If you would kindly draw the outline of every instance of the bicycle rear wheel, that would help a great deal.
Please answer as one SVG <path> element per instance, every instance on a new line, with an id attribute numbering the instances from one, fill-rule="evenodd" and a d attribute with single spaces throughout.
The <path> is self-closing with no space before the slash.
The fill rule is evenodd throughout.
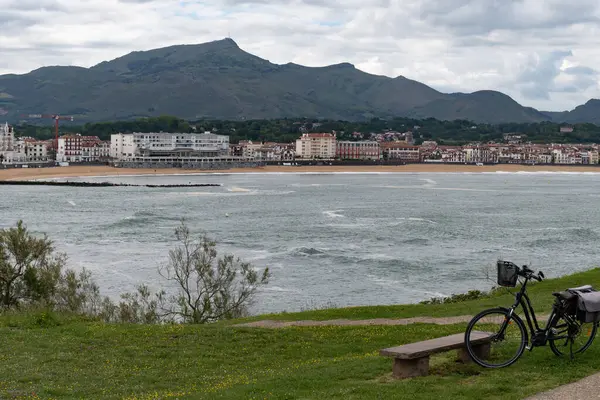
<path id="1" fill-rule="evenodd" d="M 590 323 L 581 323 L 574 318 L 576 317 L 559 315 L 558 314 L 549 322 L 549 327 L 552 329 L 550 337 L 548 339 L 549 345 L 554 354 L 558 356 L 579 354 L 583 352 L 590 347 L 596 335 L 598 326 L 596 322 Z"/>
<path id="2" fill-rule="evenodd" d="M 467 351 L 474 362 L 483 367 L 490 368 L 499 368 L 508 366 L 512 364 L 523 354 L 528 338 L 525 327 L 521 319 L 516 314 L 510 315 L 509 310 L 502 308 L 496 308 L 483 311 L 475 316 L 468 324 L 465 334 L 465 344 Z M 485 337 L 489 338 L 489 352 L 476 349 L 483 343 Z"/>

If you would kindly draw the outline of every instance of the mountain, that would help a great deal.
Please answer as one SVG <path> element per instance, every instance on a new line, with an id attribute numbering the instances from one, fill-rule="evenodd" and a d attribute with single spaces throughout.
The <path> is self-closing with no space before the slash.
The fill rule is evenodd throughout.
<path id="1" fill-rule="evenodd" d="M 507 95 L 492 91 L 444 94 L 424 84 L 401 76 L 393 78 L 365 73 L 346 63 L 322 67 L 307 67 L 291 63 L 278 65 L 243 51 L 231 38 L 197 45 L 179 45 L 147 51 L 136 51 L 111 61 L 106 61 L 90 68 L 53 66 L 40 68 L 24 75 L 0 75 L 0 114 L 10 120 L 18 120 L 22 114 L 52 114 L 73 115 L 81 122 L 127 119 L 149 116 L 172 115 L 191 120 L 206 118 L 231 119 L 249 119 L 299 117 L 357 120 L 376 117 L 411 116 L 422 118 L 432 117 L 445 120 L 468 119 L 477 122 L 537 122 L 554 118 L 548 114 L 520 105 Z M 591 110 L 599 105 L 586 106 L 586 110 L 569 112 L 569 118 L 598 118 Z"/>
<path id="2" fill-rule="evenodd" d="M 510 97 L 500 92 L 494 91 L 478 91 L 470 94 L 458 93 L 448 95 L 443 98 L 430 102 L 423 106 L 414 107 L 409 115 L 419 118 L 424 118 L 431 117 L 442 120 L 464 119 L 479 122 L 483 122 L 495 124 L 505 122 L 539 122 L 549 119 L 548 116 L 532 108 L 522 106 L 515 101 Z"/>
<path id="3" fill-rule="evenodd" d="M 587 103 L 578 106 L 574 109 L 570 111 L 560 112 L 544 112 L 544 114 L 548 115 L 553 121 L 561 123 L 569 123 L 573 124 L 578 123 L 593 123 L 600 126 L 600 99 L 590 99 Z"/>

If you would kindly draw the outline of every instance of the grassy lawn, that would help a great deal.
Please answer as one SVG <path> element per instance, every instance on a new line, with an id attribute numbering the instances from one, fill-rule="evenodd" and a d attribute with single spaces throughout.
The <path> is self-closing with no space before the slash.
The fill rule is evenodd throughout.
<path id="1" fill-rule="evenodd" d="M 538 348 L 526 353 L 514 366 L 499 370 L 486 370 L 475 366 L 456 363 L 452 352 L 432 358 L 432 376 L 401 381 L 391 379 L 391 360 L 377 355 L 383 348 L 464 331 L 466 324 L 444 326 L 423 324 L 405 326 L 299 327 L 280 329 L 234 328 L 225 323 L 206 326 L 150 326 L 112 325 L 40 314 L 0 316 L 0 398 L 213 399 L 433 399 L 517 399 L 581 378 L 597 371 L 597 360 L 600 355 L 600 343 L 596 343 L 585 353 L 572 361 L 554 356 L 549 348 Z M 493 298 L 454 304 L 377 307 L 368 307 L 268 316 L 272 319 L 370 318 L 472 314 L 487 306 L 510 303 L 510 297 L 498 296 Z M 550 292 L 572 286 L 600 281 L 600 269 L 549 281 L 532 287 L 533 300 L 543 311 L 552 303 Z"/>
<path id="2" fill-rule="evenodd" d="M 295 313 L 285 313 L 256 316 L 244 319 L 243 321 L 253 321 L 266 319 L 284 321 L 307 320 L 354 319 L 393 318 L 405 318 L 421 316 L 440 317 L 446 316 L 473 315 L 483 309 L 500 305 L 508 307 L 514 302 L 514 295 L 510 292 L 516 292 L 516 289 L 506 290 L 502 289 L 489 297 L 475 300 L 456 303 L 429 305 L 416 304 L 381 306 L 367 306 L 320 310 Z M 590 270 L 556 279 L 547 279 L 540 283 L 535 282 L 528 285 L 528 292 L 536 312 L 550 312 L 553 300 L 552 292 L 565 290 L 566 288 L 580 286 L 584 284 L 590 284 L 600 289 L 600 268 Z M 239 319 L 233 323 L 239 323 Z"/>

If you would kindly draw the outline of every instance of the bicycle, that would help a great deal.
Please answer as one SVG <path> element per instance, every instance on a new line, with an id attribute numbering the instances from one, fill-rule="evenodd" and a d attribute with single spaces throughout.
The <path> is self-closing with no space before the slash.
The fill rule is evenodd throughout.
<path id="1" fill-rule="evenodd" d="M 592 319 L 591 323 L 586 322 L 589 318 L 582 316 L 578 310 L 578 291 L 592 291 L 600 295 L 590 286 L 586 286 L 553 293 L 555 301 L 545 327 L 540 327 L 527 292 L 527 285 L 532 279 L 541 282 L 545 276 L 540 270 L 537 274 L 525 265 L 520 268 L 513 263 L 506 261 L 498 261 L 498 285 L 506 287 L 516 287 L 519 279 L 523 278 L 520 290 L 515 294 L 515 302 L 510 308 L 500 307 L 485 310 L 476 315 L 468 324 L 465 334 L 465 347 L 472 360 L 478 365 L 488 368 L 498 368 L 510 366 L 521 357 L 525 349 L 531 351 L 536 347 L 549 345 L 555 355 L 565 356 L 567 345 L 571 357 L 588 349 L 594 340 L 598 327 L 597 317 Z M 521 305 L 529 329 L 528 333 L 524 322 L 514 311 Z M 489 342 L 489 347 L 482 351 L 482 339 Z M 515 344 L 515 349 L 510 351 L 509 344 Z M 491 329 L 495 325 L 500 325 L 498 329 Z M 482 323 L 481 328 L 477 327 L 477 323 Z M 575 343 L 581 339 L 581 345 Z M 501 357 L 508 357 L 504 361 Z"/>

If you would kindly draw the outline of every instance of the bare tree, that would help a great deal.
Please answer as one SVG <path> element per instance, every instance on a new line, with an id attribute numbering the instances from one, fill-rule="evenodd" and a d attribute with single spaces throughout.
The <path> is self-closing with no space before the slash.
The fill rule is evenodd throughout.
<path id="1" fill-rule="evenodd" d="M 192 237 L 188 228 L 183 221 L 175 231 L 176 238 L 181 245 L 169 252 L 169 262 L 159 268 L 160 274 L 169 281 L 174 281 L 178 287 L 178 293 L 171 298 L 171 304 L 165 314 L 183 322 L 201 324 L 244 316 L 252 303 L 258 288 L 267 284 L 270 276 L 269 269 L 257 272 L 251 264 L 243 262 L 238 258 L 228 255 L 218 258 L 215 241 L 210 240 L 205 234 L 195 241 Z"/>

